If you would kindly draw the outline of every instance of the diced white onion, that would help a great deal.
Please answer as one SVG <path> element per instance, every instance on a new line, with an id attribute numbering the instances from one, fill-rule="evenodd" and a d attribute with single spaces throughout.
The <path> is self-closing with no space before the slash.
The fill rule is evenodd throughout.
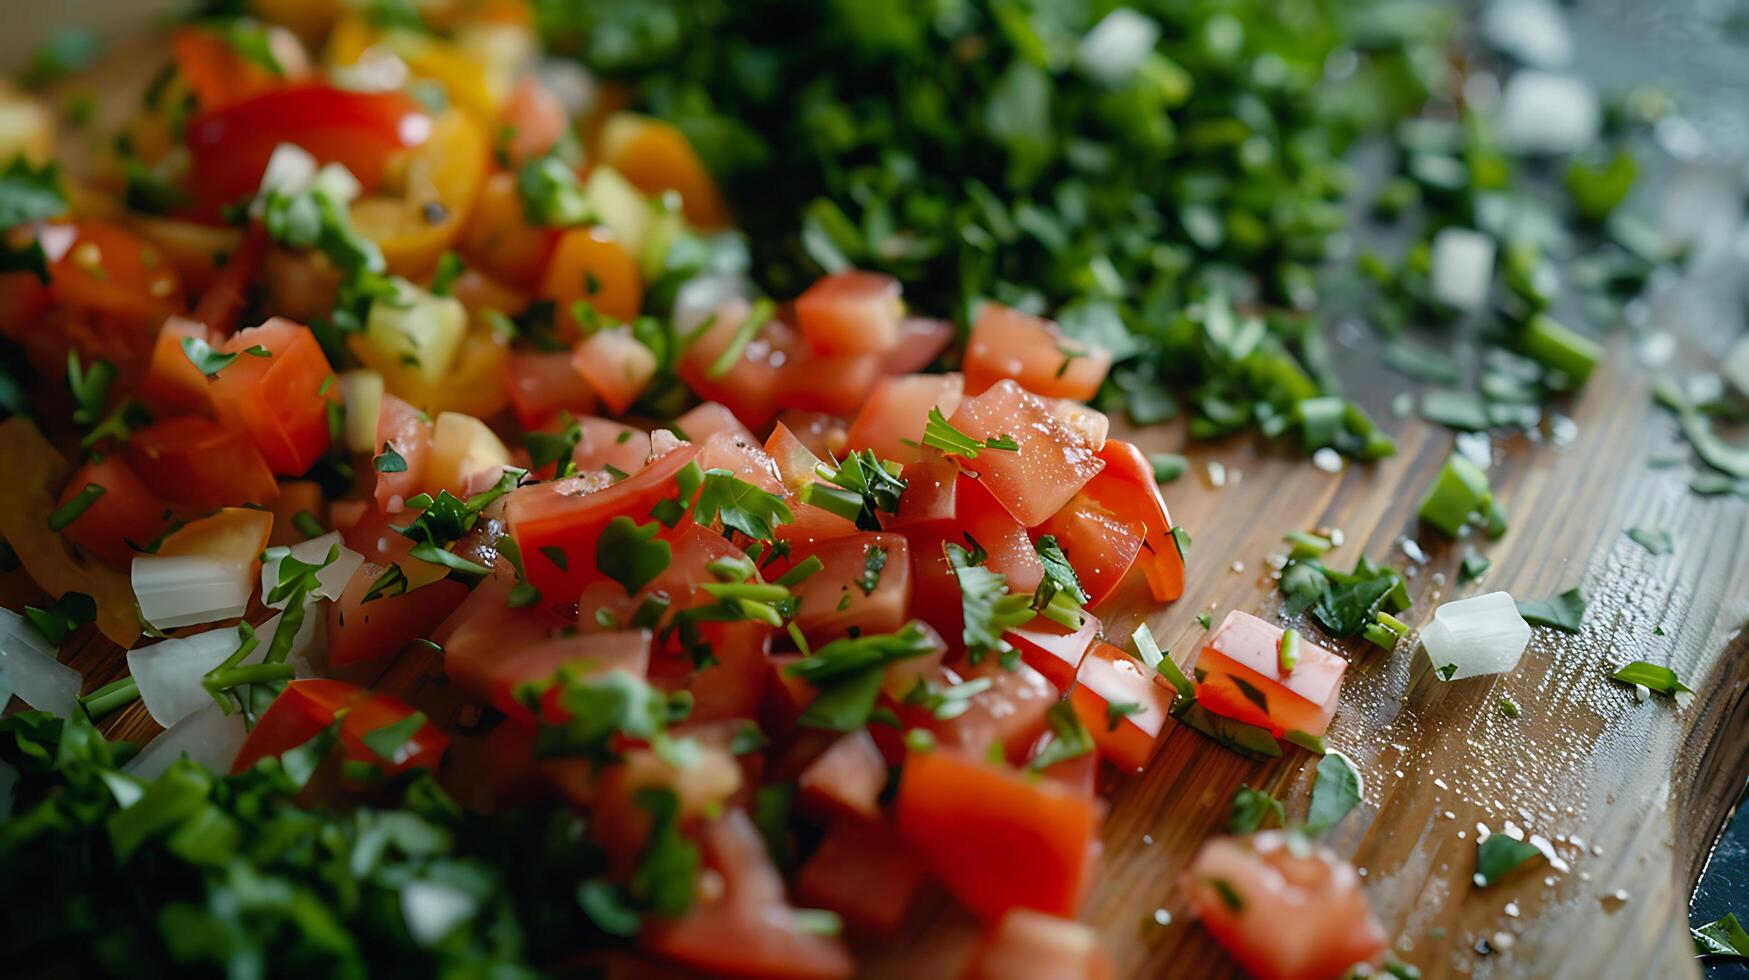
<path id="1" fill-rule="evenodd" d="M 241 711 L 226 715 L 210 698 L 203 708 L 187 716 L 147 743 L 138 755 L 123 767 L 123 772 L 144 780 L 154 780 L 173 763 L 185 756 L 217 773 L 228 772 L 247 735 Z"/>
<path id="2" fill-rule="evenodd" d="M 24 617 L 10 610 L 0 609 L 0 672 L 4 673 L 4 683 L 29 706 L 66 719 L 77 709 L 77 700 L 84 681 L 78 671 L 59 662 L 56 652 Z"/>
<path id="3" fill-rule="evenodd" d="M 1436 299 L 1465 311 L 1472 312 L 1482 309 L 1486 305 L 1492 280 L 1495 251 L 1494 240 L 1479 232 L 1462 228 L 1444 228 L 1434 236 L 1431 255 L 1431 290 Z"/>
<path id="4" fill-rule="evenodd" d="M 250 577 L 248 563 L 191 555 L 177 556 L 137 555 L 132 563 L 131 580 L 141 616 L 154 627 L 161 630 L 240 617 L 246 612 L 255 585 Z"/>
<path id="5" fill-rule="evenodd" d="M 1482 675 L 1509 672 L 1516 667 L 1532 635 L 1531 627 L 1522 617 L 1512 596 L 1505 592 L 1495 592 L 1443 604 L 1435 612 L 1433 621 L 1421 630 L 1421 641 L 1436 672 L 1444 679 L 1459 680 Z"/>
<path id="6" fill-rule="evenodd" d="M 381 374 L 370 370 L 360 369 L 344 372 L 339 377 L 345 412 L 345 435 L 348 451 L 357 454 L 376 454 L 380 449 L 376 440 L 382 399 L 386 385 Z"/>
<path id="7" fill-rule="evenodd" d="M 1076 67 L 1086 76 L 1107 85 L 1120 85 L 1138 68 L 1153 50 L 1160 35 L 1160 28 L 1154 20 L 1129 8 L 1119 8 L 1112 11 L 1081 39 L 1076 52 Z"/>
<path id="8" fill-rule="evenodd" d="M 312 154 L 296 144 L 281 143 L 273 150 L 263 174 L 259 188 L 261 194 L 277 191 L 288 193 L 297 193 L 307 189 L 315 178 L 317 171 L 317 162 Z"/>
<path id="9" fill-rule="evenodd" d="M 1565 15 L 1557 5 L 1547 0 L 1496 0 L 1488 6 L 1481 20 L 1482 34 L 1490 46 L 1531 67 L 1547 69 L 1564 69 L 1571 63 L 1574 52 L 1574 43 Z"/>
<path id="10" fill-rule="evenodd" d="M 403 919 L 411 936 L 423 946 L 432 946 L 441 940 L 475 912 L 477 903 L 473 896 L 451 884 L 428 880 L 415 880 L 406 884 L 401 891 L 401 900 Z"/>
<path id="11" fill-rule="evenodd" d="M 169 728 L 203 707 L 214 703 L 202 683 L 204 676 L 238 649 L 242 639 L 237 629 L 226 627 L 134 649 L 127 653 L 128 668 L 138 687 L 147 710 L 158 724 Z M 306 610 L 304 621 L 292 644 L 288 659 L 304 655 L 317 633 L 317 623 L 322 619 L 320 603 L 312 603 Z M 277 632 L 282 616 L 276 615 L 255 629 L 259 645 L 241 663 L 260 663 L 265 656 Z"/>
<path id="12" fill-rule="evenodd" d="M 1532 70 L 1523 70 L 1513 75 L 1504 92 L 1496 131 L 1501 146 L 1508 151 L 1529 154 L 1570 154 L 1584 149 L 1597 140 L 1602 120 L 1601 106 L 1594 89 L 1586 82 L 1576 77 Z"/>
<path id="13" fill-rule="evenodd" d="M 305 541 L 290 547 L 291 556 L 299 561 L 313 565 L 322 562 L 332 547 L 339 546 L 339 553 L 335 560 L 315 573 L 318 584 L 312 595 L 328 599 L 338 599 L 351 577 L 365 560 L 361 554 L 346 547 L 339 532 L 333 531 L 322 536 Z M 267 597 L 278 583 L 281 561 L 276 559 L 262 563 L 261 582 L 263 600 L 269 608 L 284 609 L 288 600 L 268 602 Z"/>

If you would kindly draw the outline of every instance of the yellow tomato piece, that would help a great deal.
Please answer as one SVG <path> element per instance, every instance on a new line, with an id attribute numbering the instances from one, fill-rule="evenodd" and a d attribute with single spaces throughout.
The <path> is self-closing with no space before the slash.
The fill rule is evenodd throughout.
<path id="1" fill-rule="evenodd" d="M 707 230 L 720 229 L 728 224 L 726 206 L 712 176 L 683 133 L 671 124 L 632 113 L 622 112 L 609 117 L 603 125 L 599 138 L 601 162 L 617 171 L 643 192 L 651 195 L 673 190 L 680 195 L 688 222 Z"/>
<path id="2" fill-rule="evenodd" d="M 425 483 L 430 487 L 447 489 L 461 498 L 468 495 L 471 481 L 489 472 L 494 472 L 511 463 L 510 453 L 500 438 L 477 417 L 457 412 L 441 412 L 435 420 L 432 448 L 428 458 Z"/>
<path id="3" fill-rule="evenodd" d="M 407 155 L 404 162 L 392 169 L 389 178 L 396 192 L 362 198 L 350 207 L 354 227 L 379 245 L 390 273 L 417 279 L 431 271 L 444 251 L 454 246 L 468 218 L 479 188 L 486 176 L 490 153 L 487 138 L 480 124 L 463 113 L 450 110 L 435 118 L 431 138 Z"/>
<path id="4" fill-rule="evenodd" d="M 222 509 L 207 517 L 190 522 L 169 535 L 161 543 L 156 554 L 162 557 L 175 556 L 193 556 L 240 562 L 258 563 L 262 551 L 267 547 L 274 526 L 274 516 L 270 511 L 237 507 Z"/>
<path id="5" fill-rule="evenodd" d="M 57 507 L 57 493 L 67 476 L 67 463 L 30 421 L 16 416 L 0 423 L 0 460 L 5 460 L 6 478 L 0 481 L 0 534 L 13 550 L 34 581 L 46 592 L 56 597 L 72 590 L 90 595 L 96 601 L 98 630 L 123 648 L 131 647 L 141 632 L 129 575 L 76 558 L 60 534 L 48 528 L 48 519 Z"/>
<path id="6" fill-rule="evenodd" d="M 447 380 L 429 389 L 414 392 L 408 400 L 430 414 L 449 411 L 485 418 L 493 417 L 508 407 L 509 399 L 503 381 L 504 366 L 510 354 L 507 342 L 488 326 L 476 326 L 468 333 Z"/>
<path id="7" fill-rule="evenodd" d="M 499 98 L 494 95 L 484 66 L 455 44 L 439 37 L 405 29 L 391 28 L 380 31 L 361 15 L 349 14 L 339 21 L 330 35 L 325 52 L 326 61 L 331 65 L 344 67 L 356 64 L 374 47 L 397 56 L 414 77 L 438 83 L 452 104 L 480 119 L 488 119 L 496 114 Z"/>

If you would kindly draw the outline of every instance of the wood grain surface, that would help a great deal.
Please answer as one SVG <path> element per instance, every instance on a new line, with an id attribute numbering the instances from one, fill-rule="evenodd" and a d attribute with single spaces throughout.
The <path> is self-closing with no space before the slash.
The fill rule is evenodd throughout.
<path id="1" fill-rule="evenodd" d="M 1414 571 L 1409 623 L 1420 626 L 1440 601 L 1494 589 L 1536 599 L 1580 584 L 1592 602 L 1578 636 L 1541 628 L 1513 673 L 1445 684 L 1433 676 L 1413 636 L 1390 655 L 1359 641 L 1341 647 L 1352 663 L 1328 742 L 1351 757 L 1365 776 L 1364 802 L 1326 840 L 1363 870 L 1370 903 L 1391 935 L 1393 955 L 1429 976 L 1683 976 L 1695 973 L 1687 929 L 1686 900 L 1712 841 L 1749 773 L 1749 666 L 1740 627 L 1749 617 L 1749 503 L 1689 493 L 1690 463 L 1658 469 L 1647 461 L 1682 453 L 1671 417 L 1651 407 L 1646 376 L 1619 341 L 1582 394 L 1559 410 L 1577 424 L 1571 439 L 1497 438 L 1491 481 L 1511 512 L 1511 530 L 1500 542 L 1474 542 L 1494 563 L 1481 584 L 1454 585 L 1462 545 L 1420 533 L 1429 561 L 1416 566 L 1400 546 L 1417 532 L 1414 507 L 1453 444 L 1450 432 L 1411 420 L 1394 420 L 1385 407 L 1401 384 L 1360 353 L 1343 357 L 1352 385 L 1399 439 L 1398 456 L 1331 475 L 1282 450 L 1242 441 L 1190 448 L 1192 471 L 1166 490 L 1175 518 L 1193 534 L 1184 599 L 1164 609 L 1149 606 L 1142 588 L 1126 588 L 1100 611 L 1112 636 L 1124 636 L 1142 619 L 1181 665 L 1190 666 L 1205 634 L 1195 617 L 1240 608 L 1271 618 L 1279 604 L 1269 561 L 1289 529 L 1341 528 L 1345 542 L 1327 558 L 1345 567 L 1362 555 Z M 1202 842 L 1223 829 L 1231 794 L 1242 783 L 1279 795 L 1293 818 L 1304 816 L 1316 758 L 1294 748 L 1283 758 L 1258 763 L 1223 750 L 1194 731 L 1173 725 L 1142 776 L 1104 775 L 1110 802 L 1102 870 L 1086 908 L 1124 977 L 1234 975 L 1236 967 L 1189 917 L 1176 877 Z M 858 952 L 870 976 L 952 976 L 970 951 L 976 924 L 939 893 L 924 901 L 900 940 Z M 429 652 L 359 666 L 349 677 L 407 697 L 440 721 L 469 711 Z M 1486 890 L 1472 885 L 1478 824 L 1497 831 L 1510 822 L 1550 840 L 1566 869 L 1540 864 Z M 1670 664 L 1700 695 L 1686 710 L 1658 697 L 1642 703 L 1607 674 L 1632 658 Z M 124 672 L 119 652 L 84 630 L 65 655 L 94 689 Z M 1692 320 L 1678 324 L 1689 364 L 1718 356 L 1722 326 Z M 148 738 L 157 728 L 137 703 L 107 722 L 115 736 Z M 1624 536 L 1634 525 L 1671 530 L 1676 550 L 1654 557 Z M 1130 434 L 1146 450 L 1183 450 L 1182 428 L 1170 425 Z M 20 571 L 0 576 L 0 603 L 13 608 L 39 595 Z M 1694 285 L 1672 287 L 1651 315 L 1681 319 Z M 452 771 L 465 772 L 470 745 L 462 739 Z M 1225 486 L 1210 485 L 1210 463 L 1225 466 Z M 1516 719 L 1499 710 L 1502 696 L 1522 706 Z"/>

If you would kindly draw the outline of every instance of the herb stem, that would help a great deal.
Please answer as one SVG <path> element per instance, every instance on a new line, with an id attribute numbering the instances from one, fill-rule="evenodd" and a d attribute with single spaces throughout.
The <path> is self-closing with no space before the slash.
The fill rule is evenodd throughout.
<path id="1" fill-rule="evenodd" d="M 93 722 L 99 720 L 140 698 L 140 692 L 134 677 L 126 676 L 78 698 L 79 702 Z"/>

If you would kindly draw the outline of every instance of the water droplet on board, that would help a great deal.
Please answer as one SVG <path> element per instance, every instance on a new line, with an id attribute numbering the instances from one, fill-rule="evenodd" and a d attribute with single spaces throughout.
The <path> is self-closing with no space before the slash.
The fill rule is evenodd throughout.
<path id="1" fill-rule="evenodd" d="M 1600 897 L 1600 905 L 1606 913 L 1613 913 L 1626 905 L 1630 899 L 1629 893 L 1624 889 L 1618 889 L 1613 892 Z"/>

